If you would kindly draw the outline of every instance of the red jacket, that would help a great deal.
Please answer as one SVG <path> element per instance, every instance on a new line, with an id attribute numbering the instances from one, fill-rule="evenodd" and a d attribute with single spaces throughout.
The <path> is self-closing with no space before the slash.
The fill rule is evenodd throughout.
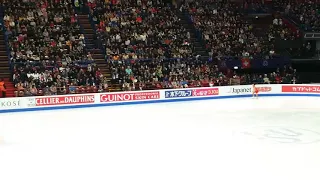
<path id="1" fill-rule="evenodd" d="M 5 85 L 4 81 L 1 81 L 0 84 L 0 91 L 4 91 L 5 92 L 6 91 L 5 86 Z"/>

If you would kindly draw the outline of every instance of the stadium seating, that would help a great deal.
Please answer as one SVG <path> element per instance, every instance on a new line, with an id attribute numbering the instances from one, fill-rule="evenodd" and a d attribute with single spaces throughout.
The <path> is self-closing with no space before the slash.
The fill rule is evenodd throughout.
<path id="1" fill-rule="evenodd" d="M 21 96 L 60 94 L 68 93 L 70 86 L 82 87 L 93 86 L 99 86 L 102 81 L 101 74 L 95 64 L 91 54 L 86 49 L 84 36 L 81 32 L 73 6 L 72 1 L 68 0 L 62 1 L 25 1 L 13 0 L 5 4 L 5 11 L 4 20 L 10 53 L 10 59 L 13 71 L 13 81 L 17 89 L 17 93 Z M 91 92 L 91 89 L 86 92 Z"/>
<path id="2" fill-rule="evenodd" d="M 286 16 L 292 19 L 295 23 L 299 24 L 300 28 L 308 32 L 320 32 L 320 13 L 319 9 L 320 5 L 318 1 L 308 0 L 301 0 L 293 1 L 285 0 L 281 0 L 279 1 L 275 1 L 275 9 L 285 13 Z"/>
<path id="3" fill-rule="evenodd" d="M 25 1 L 13 0 L 4 3 L 4 30 L 10 55 L 10 63 L 12 67 L 12 80 L 16 88 L 16 96 L 53 95 L 57 94 L 106 92 L 116 87 L 123 91 L 149 89 L 198 87 L 203 86 L 217 86 L 233 84 L 268 83 L 294 83 L 298 82 L 296 71 L 287 66 L 287 58 L 277 49 L 275 40 L 295 40 L 299 38 L 300 32 L 292 27 L 278 12 L 264 18 L 248 18 L 247 13 L 270 13 L 271 9 L 277 7 L 253 1 L 243 4 L 239 4 L 227 1 L 206 0 L 176 5 L 167 4 L 160 0 L 114 0 L 110 1 L 90 0 L 79 0 L 76 5 L 72 0 L 57 0 Z M 92 54 L 91 48 L 100 48 L 105 56 L 99 55 L 99 65 L 95 62 L 96 55 Z M 256 69 L 265 68 L 271 66 L 274 71 L 239 71 L 233 68 Z M 103 71 L 110 71 L 110 76 L 106 77 L 99 68 L 104 62 Z M 205 58 L 199 57 L 207 52 L 211 55 Z M 242 66 L 245 59 L 246 67 Z"/>
<path id="4" fill-rule="evenodd" d="M 92 12 L 95 22 L 97 33 L 99 37 L 103 42 L 107 57 L 111 60 L 145 59 L 176 58 L 185 58 L 190 56 L 193 51 L 193 46 L 190 42 L 190 36 L 184 27 L 179 25 L 179 19 L 172 8 L 161 1 L 147 1 L 147 3 L 141 1 L 131 0 L 117 0 L 113 1 L 96 1 L 95 5 L 90 5 Z"/>

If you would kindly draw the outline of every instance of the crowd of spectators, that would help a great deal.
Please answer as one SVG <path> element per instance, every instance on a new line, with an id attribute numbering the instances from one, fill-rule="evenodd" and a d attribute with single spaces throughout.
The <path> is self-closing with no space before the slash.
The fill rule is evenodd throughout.
<path id="1" fill-rule="evenodd" d="M 145 1 L 141 0 L 113 0 L 111 1 L 90 1 L 89 5 L 98 36 L 105 46 L 107 57 L 112 60 L 143 59 L 185 58 L 190 57 L 193 52 L 193 45 L 190 41 L 190 34 L 179 22 L 180 20 L 176 14 L 176 9 L 163 1 L 155 0 L 149 0 Z"/>
<path id="2" fill-rule="evenodd" d="M 272 23 L 269 27 L 267 34 L 268 34 L 268 40 L 271 41 L 274 39 L 285 40 L 294 40 L 300 37 L 300 32 L 298 31 L 294 31 L 285 24 L 283 23 L 283 19 L 280 17 L 276 15 L 274 15 L 274 18 Z"/>
<path id="3" fill-rule="evenodd" d="M 301 35 L 301 33 L 298 29 L 290 27 L 288 24 L 283 22 L 284 20 L 279 15 L 275 14 L 274 15 L 272 24 L 270 24 L 267 30 L 264 40 L 264 42 L 272 46 L 278 46 L 277 48 L 283 49 L 283 51 L 288 52 L 290 56 L 295 57 L 299 57 L 302 52 L 307 49 L 304 47 L 295 47 L 298 45 L 292 45 L 299 43 L 299 41 L 295 41 L 300 39 Z M 285 46 L 280 48 L 281 44 L 285 44 Z M 277 53 L 281 54 L 281 51 Z M 277 43 L 278 40 L 278 45 L 276 45 Z M 287 42 L 288 43 L 283 43 L 283 42 Z"/>
<path id="4" fill-rule="evenodd" d="M 284 53 L 280 51 L 276 52 L 275 40 L 295 40 L 300 38 L 300 31 L 289 26 L 286 20 L 285 24 L 280 14 L 276 13 L 272 13 L 273 22 L 268 22 L 267 18 L 261 20 L 257 15 L 255 20 L 246 18 L 245 13 L 248 9 L 259 12 L 267 12 L 269 6 L 265 6 L 260 3 L 249 3 L 242 4 L 242 3 L 226 1 L 205 0 L 203 1 L 194 1 L 183 4 L 181 10 L 183 10 L 189 14 L 192 21 L 196 28 L 200 32 L 208 50 L 216 58 L 229 56 L 240 57 L 248 56 L 253 57 L 264 57 L 268 58 L 273 55 Z M 255 24 L 253 22 L 262 24 L 264 25 Z M 290 48 L 286 51 L 289 52 Z"/>
<path id="5" fill-rule="evenodd" d="M 86 92 L 99 91 L 95 88 L 87 88 L 87 87 L 103 85 L 103 78 L 99 70 L 94 63 L 92 56 L 86 49 L 85 44 L 85 39 L 77 22 L 77 16 L 74 11 L 72 0 L 41 0 L 37 1 L 31 0 L 11 0 L 4 2 L 5 11 L 4 22 L 6 30 L 5 34 L 8 38 L 8 43 L 13 72 L 13 80 L 17 89 L 17 95 L 21 96 L 58 94 L 62 94 L 73 90 L 72 86 L 86 86 Z"/>
<path id="6" fill-rule="evenodd" d="M 237 3 L 230 2 L 226 1 L 218 1 L 209 0 L 205 1 L 196 1 L 189 3 L 183 4 L 183 8 L 189 13 L 193 22 L 195 26 L 202 34 L 207 47 L 212 53 L 214 57 L 221 56 L 251 56 L 264 54 L 268 54 L 272 50 L 264 46 L 265 45 L 262 37 L 255 36 L 252 25 L 243 18 L 242 6 Z"/>
<path id="7" fill-rule="evenodd" d="M 230 70 L 226 72 L 222 72 L 219 68 L 216 61 L 203 62 L 192 59 L 165 60 L 154 58 L 158 60 L 148 61 L 133 61 L 119 60 L 113 62 L 112 77 L 114 82 L 121 84 L 123 90 L 135 90 L 144 87 L 148 89 L 169 88 L 180 88 L 206 86 L 229 85 L 232 79 L 239 79 L 239 84 L 262 83 L 297 83 L 296 75 L 292 75 L 289 70 L 283 72 L 279 70 L 277 72 L 269 74 L 253 74 L 241 76 L 237 76 L 234 71 Z M 264 36 L 259 37 L 254 35 L 252 25 L 244 20 L 243 13 L 239 4 L 226 1 L 210 1 L 196 1 L 183 4 L 181 9 L 188 10 L 197 29 L 201 31 L 208 49 L 212 49 L 212 55 L 217 57 L 228 56 L 237 56 L 235 57 L 269 55 L 273 53 L 273 42 L 275 38 L 285 40 L 294 39 L 298 36 L 293 32 L 283 23 L 281 18 L 275 16 L 274 20 Z"/>
<path id="8" fill-rule="evenodd" d="M 257 14 L 270 13 L 272 8 L 272 6 L 268 3 L 264 1 L 258 0 L 244 0 L 244 5 L 243 10 L 244 8 L 244 13 L 251 14 Z"/>
<path id="9" fill-rule="evenodd" d="M 202 87 L 219 86 L 235 84 L 244 84 L 293 83 L 297 82 L 295 71 L 290 68 L 285 68 L 269 74 L 248 74 L 240 75 L 236 71 L 219 69 L 218 63 L 213 59 L 209 61 L 201 61 L 194 57 L 192 44 L 190 40 L 190 33 L 180 24 L 180 20 L 176 14 L 177 9 L 159 0 L 119 0 L 103 1 L 89 0 L 88 5 L 97 35 L 97 40 L 103 43 L 110 64 L 112 77 L 111 84 L 120 84 L 123 91 L 149 89 Z M 13 65 L 13 80 L 17 89 L 17 96 L 51 95 L 71 93 L 80 93 L 103 92 L 109 91 L 110 82 L 101 74 L 85 44 L 85 39 L 77 20 L 77 15 L 74 11 L 72 0 L 42 0 L 38 1 L 30 0 L 12 0 L 5 2 L 6 9 L 4 18 L 6 33 L 11 54 L 10 58 Z M 285 39 L 292 39 L 295 35 L 282 23 L 281 18 L 275 18 L 265 37 L 259 37 L 254 34 L 252 25 L 244 20 L 240 5 L 230 2 L 209 0 L 202 3 L 196 1 L 182 6 L 189 12 L 196 28 L 202 32 L 207 48 L 211 50 L 213 56 L 235 56 L 239 57 L 270 54 L 272 50 L 272 40 L 276 38 Z"/>
<path id="10" fill-rule="evenodd" d="M 236 70 L 222 69 L 213 61 L 204 62 L 193 59 L 187 60 L 171 60 L 163 61 L 165 60 L 155 61 L 140 61 L 133 63 L 126 61 L 114 61 L 113 63 L 112 76 L 114 81 L 121 84 L 124 91 L 147 89 L 165 89 L 180 88 L 203 87 L 234 85 L 243 85 L 255 83 L 258 84 L 267 84 L 294 83 L 298 82 L 296 70 L 291 67 L 278 68 L 275 72 L 266 74 L 262 73 L 240 74 Z"/>
<path id="11" fill-rule="evenodd" d="M 296 1 L 288 0 L 265 1 L 257 0 L 245 0 L 244 6 L 244 10 L 249 13 L 271 13 L 275 11 L 279 11 L 296 22 L 301 27 L 298 27 L 305 31 L 318 32 L 320 31 L 320 5 L 319 1 L 315 0 L 294 0 Z"/>
<path id="12" fill-rule="evenodd" d="M 320 32 L 320 5 L 318 1 L 302 0 L 293 1 L 285 0 L 278 0 L 274 2 L 274 8 L 282 12 L 283 12 L 301 26 L 302 29 L 306 31 Z"/>

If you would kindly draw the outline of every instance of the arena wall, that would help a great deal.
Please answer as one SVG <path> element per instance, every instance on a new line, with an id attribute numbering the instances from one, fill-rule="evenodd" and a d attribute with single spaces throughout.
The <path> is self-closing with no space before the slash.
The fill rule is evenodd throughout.
<path id="1" fill-rule="evenodd" d="M 155 90 L 149 91 L 138 91 L 106 93 L 84 94 L 65 95 L 53 96 L 17 97 L 19 98 L 4 98 L 0 99 L 0 113 L 19 112 L 30 111 L 53 110 L 62 109 L 83 108 L 107 106 L 138 104 L 151 103 L 161 103 L 185 101 L 204 100 L 230 98 L 237 98 L 252 97 L 252 85 L 241 85 L 239 86 L 226 86 L 198 88 L 180 89 Z M 320 85 L 309 85 L 303 84 L 299 85 L 285 84 L 267 84 L 263 85 L 256 85 L 259 89 L 259 96 L 320 96 Z"/>

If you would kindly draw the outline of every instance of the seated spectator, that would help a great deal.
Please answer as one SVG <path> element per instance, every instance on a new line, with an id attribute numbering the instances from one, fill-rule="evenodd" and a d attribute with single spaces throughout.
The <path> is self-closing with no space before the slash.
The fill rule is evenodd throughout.
<path id="1" fill-rule="evenodd" d="M 23 92 L 25 91 L 24 84 L 23 86 L 22 82 L 20 82 L 16 84 L 15 87 L 16 88 L 15 95 L 17 97 L 21 97 L 25 95 L 26 93 L 28 95 L 32 95 L 31 94 L 27 89 L 26 92 L 27 93 Z"/>

